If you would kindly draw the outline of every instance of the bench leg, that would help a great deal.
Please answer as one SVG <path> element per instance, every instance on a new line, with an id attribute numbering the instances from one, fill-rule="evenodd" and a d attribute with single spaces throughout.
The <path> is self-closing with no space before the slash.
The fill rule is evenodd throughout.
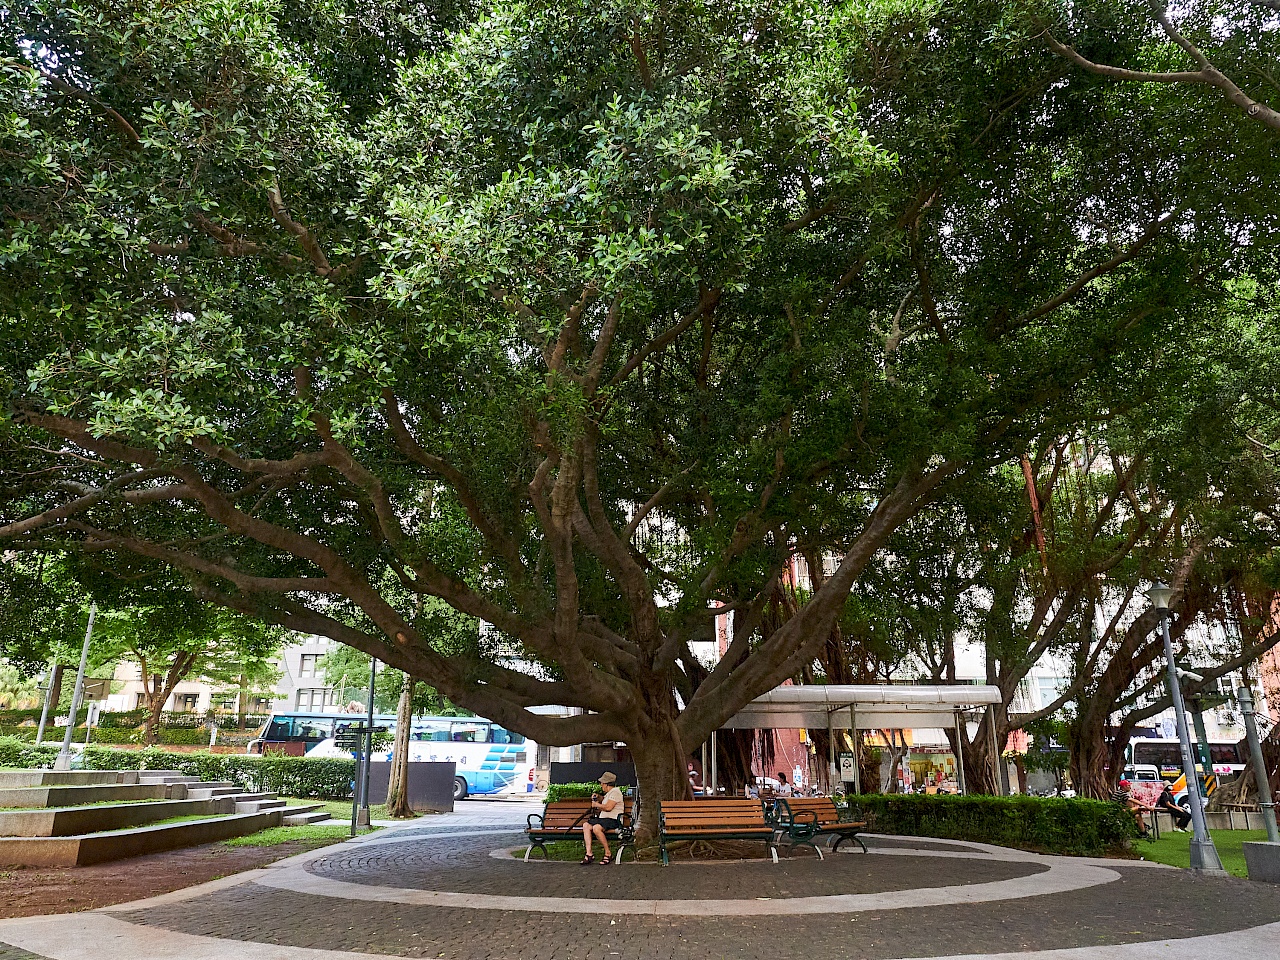
<path id="1" fill-rule="evenodd" d="M 766 841 L 767 848 L 771 854 L 773 863 L 777 864 L 779 861 L 777 849 L 771 842 Z"/>
<path id="2" fill-rule="evenodd" d="M 819 845 L 813 843 L 813 848 L 822 862 L 825 858 Z"/>
<path id="3" fill-rule="evenodd" d="M 525 862 L 528 862 L 530 854 L 534 846 L 531 843 L 527 848 L 524 854 L 523 858 Z"/>

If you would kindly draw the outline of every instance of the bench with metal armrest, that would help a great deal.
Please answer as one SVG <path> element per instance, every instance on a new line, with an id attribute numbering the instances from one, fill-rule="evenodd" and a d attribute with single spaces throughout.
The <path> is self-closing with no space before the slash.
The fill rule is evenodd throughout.
<path id="1" fill-rule="evenodd" d="M 661 856 L 664 865 L 669 863 L 667 843 L 684 840 L 758 840 L 764 842 L 775 863 L 778 859 L 774 841 L 775 829 L 766 818 L 764 806 L 758 799 L 706 799 L 694 801 L 666 801 L 661 804 L 660 831 L 659 836 Z"/>
<path id="2" fill-rule="evenodd" d="M 573 798 L 546 803 L 542 814 L 530 814 L 527 818 L 526 834 L 529 842 L 523 859 L 528 860 L 533 849 L 541 849 L 543 856 L 547 856 L 546 842 L 567 839 L 581 839 L 583 823 L 593 814 L 590 798 Z M 622 848 L 635 842 L 631 815 L 623 811 L 619 816 L 616 827 L 605 826 L 606 834 L 616 842 L 617 854 L 614 862 L 620 862 Z"/>
<path id="3" fill-rule="evenodd" d="M 816 841 L 823 837 L 835 837 L 830 849 L 835 852 L 844 841 L 853 840 L 867 853 L 867 848 L 858 835 L 868 825 L 860 815 L 850 816 L 842 815 L 832 798 L 780 798 L 776 801 L 775 826 L 781 837 L 785 837 L 789 845 L 809 845 L 823 858 L 822 852 Z"/>

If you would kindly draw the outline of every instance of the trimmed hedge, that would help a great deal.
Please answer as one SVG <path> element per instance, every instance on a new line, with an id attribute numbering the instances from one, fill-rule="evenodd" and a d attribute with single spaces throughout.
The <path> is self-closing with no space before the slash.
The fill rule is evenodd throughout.
<path id="1" fill-rule="evenodd" d="M 846 802 L 860 809 L 869 822 L 868 831 L 890 834 L 974 841 L 1050 853 L 1091 856 L 1123 851 L 1138 834 L 1134 817 L 1120 804 L 1088 799 L 1042 798 L 1023 796 L 952 796 L 871 794 L 845 797 Z"/>
<path id="2" fill-rule="evenodd" d="M 35 768 L 47 768 L 51 767 L 59 751 L 60 744 L 52 745 L 45 743 L 37 747 L 32 743 L 14 737 L 0 736 L 0 767 Z"/>
<path id="3" fill-rule="evenodd" d="M 175 753 L 156 748 L 128 750 L 91 746 L 82 752 L 79 765 L 83 769 L 108 770 L 158 769 L 173 770 L 208 781 L 230 781 L 246 791 L 273 792 L 285 796 L 337 800 L 351 799 L 356 762 L 349 758 L 309 758 L 270 754 L 263 756 L 243 754 Z M 0 767 L 51 767 L 60 745 L 35 745 L 10 737 L 0 737 Z"/>
<path id="4" fill-rule="evenodd" d="M 603 793 L 600 784 L 596 782 L 584 783 L 552 784 L 548 786 L 545 803 L 568 799 L 589 798 L 595 793 Z M 620 787 L 625 796 L 630 796 L 633 788 L 624 785 Z"/>

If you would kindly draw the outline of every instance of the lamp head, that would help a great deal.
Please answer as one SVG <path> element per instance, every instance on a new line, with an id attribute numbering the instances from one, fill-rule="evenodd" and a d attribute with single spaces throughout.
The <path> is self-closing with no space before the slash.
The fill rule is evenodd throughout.
<path id="1" fill-rule="evenodd" d="M 1168 610 L 1170 600 L 1173 594 L 1173 590 L 1162 581 L 1156 580 L 1146 594 L 1153 607 L 1159 610 Z"/>

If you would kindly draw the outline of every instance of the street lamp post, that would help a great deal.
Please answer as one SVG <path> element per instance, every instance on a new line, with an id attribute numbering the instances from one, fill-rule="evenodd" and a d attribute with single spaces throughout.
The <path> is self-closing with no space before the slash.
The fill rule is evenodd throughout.
<path id="1" fill-rule="evenodd" d="M 1186 717 L 1185 706 L 1181 691 L 1169 626 L 1169 604 L 1173 591 L 1162 582 L 1156 581 L 1146 594 L 1159 616 L 1167 667 L 1168 681 L 1174 706 L 1183 772 L 1186 780 L 1193 826 L 1193 836 L 1190 842 L 1190 868 L 1204 873 L 1226 875 L 1212 839 L 1208 832 Z"/>

